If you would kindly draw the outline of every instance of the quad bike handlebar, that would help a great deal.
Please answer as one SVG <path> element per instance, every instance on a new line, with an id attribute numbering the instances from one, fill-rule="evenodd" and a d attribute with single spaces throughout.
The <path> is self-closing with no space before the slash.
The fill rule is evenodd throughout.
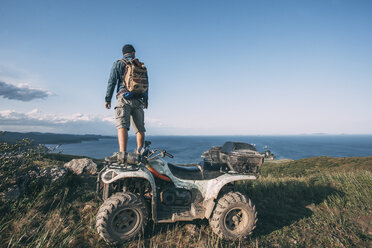
<path id="1" fill-rule="evenodd" d="M 143 157 L 146 161 L 152 160 L 159 157 L 159 156 L 163 158 L 166 156 L 170 158 L 174 158 L 174 156 L 166 151 L 167 150 L 161 150 L 156 148 L 152 150 L 150 150 L 149 145 L 150 147 L 151 143 L 150 141 L 145 141 L 145 143 L 143 147 L 139 149 L 139 155 Z"/>
<path id="2" fill-rule="evenodd" d="M 146 157 L 147 160 L 152 160 L 160 156 L 160 157 L 164 158 L 166 156 L 170 158 L 174 158 L 174 156 L 166 151 L 167 150 L 162 150 L 155 148 L 154 150 L 150 151 L 149 150 L 149 154 L 148 156 L 144 155 L 142 156 Z"/>
<path id="3" fill-rule="evenodd" d="M 154 176 L 162 180 L 166 181 L 171 182 L 171 180 L 168 176 L 164 175 L 163 175 L 158 172 L 153 168 L 147 162 L 156 158 L 160 156 L 163 158 L 166 156 L 170 158 L 172 158 L 175 156 L 165 151 L 167 150 L 162 150 L 155 148 L 154 150 L 150 150 L 149 147 L 151 143 L 150 141 L 146 141 L 145 144 L 145 146 L 140 150 L 140 154 L 144 157 L 146 161 L 145 166 Z"/>
<path id="4" fill-rule="evenodd" d="M 162 157 L 166 156 L 170 158 L 174 158 L 174 156 L 173 155 L 169 153 L 164 150 L 162 152 L 162 156 L 161 154 Z"/>

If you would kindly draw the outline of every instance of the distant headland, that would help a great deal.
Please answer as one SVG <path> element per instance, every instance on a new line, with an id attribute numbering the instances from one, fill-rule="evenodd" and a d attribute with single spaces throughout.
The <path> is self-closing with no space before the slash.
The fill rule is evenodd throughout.
<path id="1" fill-rule="evenodd" d="M 88 134 L 84 135 L 66 134 L 47 133 L 33 132 L 25 132 L 27 133 L 16 132 L 0 131 L 0 142 L 14 143 L 18 140 L 22 139 L 27 138 L 34 141 L 34 143 L 39 144 L 61 144 L 76 143 L 80 143 L 83 141 L 97 141 L 104 138 L 107 139 L 117 139 L 113 136 L 108 136 Z"/>

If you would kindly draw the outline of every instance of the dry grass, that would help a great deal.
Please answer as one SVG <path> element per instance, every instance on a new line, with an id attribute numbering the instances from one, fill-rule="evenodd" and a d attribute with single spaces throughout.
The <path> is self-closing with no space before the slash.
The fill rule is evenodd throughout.
<path id="1" fill-rule="evenodd" d="M 276 164 L 264 165 L 261 178 L 254 183 L 242 183 L 237 186 L 239 190 L 247 194 L 256 205 L 259 215 L 258 226 L 251 238 L 238 242 L 229 242 L 221 240 L 213 234 L 206 219 L 187 223 L 148 225 L 145 231 L 145 236 L 124 245 L 121 247 L 253 247 L 370 247 L 372 235 L 371 231 L 372 207 L 372 158 L 329 158 L 321 157 Z M 94 186 L 94 178 L 81 178 L 70 175 L 61 182 L 51 185 L 35 184 L 32 192 L 28 193 L 22 200 L 11 205 L 0 205 L 0 231 L 1 247 L 111 247 L 100 240 L 95 230 L 95 218 L 100 202 L 95 199 Z"/>

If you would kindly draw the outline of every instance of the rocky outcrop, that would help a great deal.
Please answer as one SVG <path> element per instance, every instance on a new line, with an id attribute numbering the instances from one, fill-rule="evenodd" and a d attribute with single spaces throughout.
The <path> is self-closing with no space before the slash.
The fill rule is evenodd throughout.
<path id="1" fill-rule="evenodd" d="M 32 167 L 26 172 L 20 175 L 15 176 L 12 181 L 13 181 L 13 185 L 8 186 L 3 192 L 0 192 L 0 200 L 5 202 L 14 201 L 18 200 L 24 193 L 26 191 L 30 181 L 37 180 L 42 180 L 46 182 L 55 182 L 60 180 L 66 176 L 68 172 L 67 168 L 61 167 L 49 167 L 41 169 L 37 167 Z"/>
<path id="2" fill-rule="evenodd" d="M 93 160 L 87 158 L 83 158 L 81 159 L 74 159 L 64 165 L 64 167 L 71 171 L 74 174 L 78 175 L 85 174 L 89 174 L 93 175 L 97 173 L 97 164 L 93 162 Z"/>
<path id="3" fill-rule="evenodd" d="M 66 168 L 62 167 L 49 167 L 40 171 L 38 178 L 40 178 L 50 180 L 53 182 L 57 181 L 64 177 L 66 174 L 67 176 L 68 171 Z"/>
<path id="4" fill-rule="evenodd" d="M 6 202 L 10 202 L 19 200 L 29 188 L 31 182 L 35 180 L 41 180 L 42 184 L 49 183 L 54 183 L 64 178 L 70 171 L 74 174 L 78 175 L 87 174 L 93 175 L 97 173 L 97 164 L 90 159 L 84 158 L 82 159 L 74 159 L 67 163 L 62 166 L 58 166 L 42 168 L 35 166 L 30 166 L 27 170 L 14 173 L 14 174 L 7 184 L 3 184 L 0 188 L 0 201 Z"/>

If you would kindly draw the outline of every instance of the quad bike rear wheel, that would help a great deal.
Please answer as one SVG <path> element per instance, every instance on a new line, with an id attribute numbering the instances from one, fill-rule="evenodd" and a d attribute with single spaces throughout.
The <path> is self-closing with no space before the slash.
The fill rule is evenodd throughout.
<path id="1" fill-rule="evenodd" d="M 228 240 L 240 240 L 246 237 L 251 234 L 253 230 L 256 226 L 257 218 L 257 213 L 254 206 L 249 198 L 239 192 L 229 192 L 224 195 L 218 199 L 215 209 L 212 216 L 209 221 L 212 229 L 220 238 Z"/>
<path id="2" fill-rule="evenodd" d="M 129 241 L 133 239 L 143 232 L 148 220 L 148 212 L 146 203 L 142 197 L 132 193 L 127 192 L 125 193 L 120 192 L 115 194 L 106 200 L 99 209 L 96 220 L 96 228 L 99 235 L 107 242 L 113 244 L 120 244 Z"/>

